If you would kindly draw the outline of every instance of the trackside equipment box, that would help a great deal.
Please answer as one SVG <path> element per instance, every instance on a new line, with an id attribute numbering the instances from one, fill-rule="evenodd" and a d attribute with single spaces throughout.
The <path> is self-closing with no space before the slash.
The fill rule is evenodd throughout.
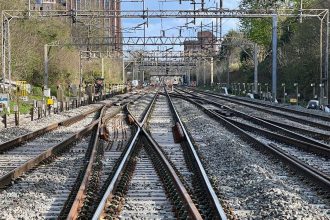
<path id="1" fill-rule="evenodd" d="M 9 107 L 9 101 L 10 103 L 9 94 L 6 94 L 0 93 L 0 112 L 2 112 L 7 108 Z"/>

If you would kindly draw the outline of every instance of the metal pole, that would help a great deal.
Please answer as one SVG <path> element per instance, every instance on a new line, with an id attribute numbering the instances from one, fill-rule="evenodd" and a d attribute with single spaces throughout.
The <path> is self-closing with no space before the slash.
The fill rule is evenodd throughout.
<path id="1" fill-rule="evenodd" d="M 211 86 L 213 86 L 214 82 L 214 68 L 213 61 L 213 57 L 211 57 L 211 61 L 210 65 L 211 69 Z"/>
<path id="2" fill-rule="evenodd" d="M 8 85 L 9 89 L 9 93 L 11 93 L 11 88 L 12 84 L 11 77 L 11 42 L 10 37 L 11 39 L 10 34 L 10 19 L 6 22 L 8 23 L 7 26 L 7 37 L 8 49 L 7 47 L 8 55 L 8 71 L 9 87 Z"/>
<path id="3" fill-rule="evenodd" d="M 1 16 L 2 20 L 1 18 L 2 26 L 2 35 L 1 33 L 2 39 L 1 41 L 2 45 L 2 69 L 3 81 L 5 84 L 6 76 L 6 45 L 5 47 L 6 42 L 5 41 L 6 37 L 5 24 L 4 13 L 3 10 L 1 14 L 2 18 Z"/>
<path id="4" fill-rule="evenodd" d="M 82 83 L 82 77 L 83 73 L 82 66 L 82 56 L 81 58 L 82 54 L 80 50 L 80 54 L 79 67 L 79 84 L 81 87 Z"/>
<path id="5" fill-rule="evenodd" d="M 105 73 L 104 66 L 104 58 L 101 59 L 102 65 L 102 78 L 104 78 L 104 71 Z"/>
<path id="6" fill-rule="evenodd" d="M 199 84 L 199 76 L 200 70 L 201 62 L 199 59 L 199 67 L 196 72 L 196 86 L 200 85 Z"/>
<path id="7" fill-rule="evenodd" d="M 48 87 L 48 61 L 49 63 L 48 54 L 48 44 L 45 44 L 44 47 L 44 69 L 45 67 L 44 72 L 44 88 L 47 89 Z"/>
<path id="8" fill-rule="evenodd" d="M 303 8 L 303 0 L 300 0 L 300 23 L 302 23 L 302 18 L 303 10 L 302 12 Z"/>
<path id="9" fill-rule="evenodd" d="M 133 65 L 132 78 L 133 81 L 135 78 L 135 61 L 134 59 Z"/>
<path id="10" fill-rule="evenodd" d="M 284 84 L 283 89 L 283 99 L 284 101 L 282 102 L 286 103 L 286 88 Z"/>
<path id="11" fill-rule="evenodd" d="M 125 84 L 125 67 L 124 56 L 122 59 L 122 74 L 123 84 Z"/>
<path id="12" fill-rule="evenodd" d="M 229 57 L 227 57 L 226 62 L 227 60 L 226 65 L 227 79 L 227 88 L 229 88 L 230 79 L 229 74 Z"/>
<path id="13" fill-rule="evenodd" d="M 273 101 L 276 101 L 277 95 L 277 21 L 278 17 L 277 15 L 273 15 L 273 24 L 272 49 L 272 91 Z"/>
<path id="14" fill-rule="evenodd" d="M 220 18 L 220 31 L 219 36 L 220 34 L 220 41 L 222 38 L 222 18 Z M 223 0 L 220 0 L 220 9 L 224 8 L 223 7 Z"/>
<path id="15" fill-rule="evenodd" d="M 258 44 L 254 44 L 254 93 L 257 94 L 258 92 L 258 55 L 259 49 L 257 45 Z"/>
<path id="16" fill-rule="evenodd" d="M 328 10 L 326 17 L 326 42 L 325 63 L 325 95 L 327 98 L 327 103 L 325 104 L 329 104 L 329 84 L 328 80 L 329 68 L 329 12 Z"/>
<path id="17" fill-rule="evenodd" d="M 320 84 L 323 84 L 323 19 L 321 19 L 320 28 Z M 320 90 L 320 105 L 324 104 L 323 103 L 324 93 L 324 87 L 321 87 Z"/>
<path id="18" fill-rule="evenodd" d="M 189 67 L 188 72 L 188 76 L 187 85 L 190 86 L 190 80 L 191 74 L 191 70 Z"/>
<path id="19" fill-rule="evenodd" d="M 30 13 L 31 7 L 31 0 L 29 0 L 28 3 L 28 15 L 30 18 L 31 15 L 31 11 Z"/>
<path id="20" fill-rule="evenodd" d="M 80 50 L 80 55 L 79 70 L 79 93 L 78 97 L 79 105 L 80 107 L 81 101 L 81 95 L 82 79 L 83 72 L 82 67 L 82 53 Z"/>
<path id="21" fill-rule="evenodd" d="M 205 59 L 203 62 L 203 83 L 205 87 L 206 83 L 206 72 L 205 67 L 206 63 L 205 65 Z"/>
<path id="22" fill-rule="evenodd" d="M 296 89 L 297 103 L 298 106 L 299 104 L 299 88 L 297 84 Z"/>

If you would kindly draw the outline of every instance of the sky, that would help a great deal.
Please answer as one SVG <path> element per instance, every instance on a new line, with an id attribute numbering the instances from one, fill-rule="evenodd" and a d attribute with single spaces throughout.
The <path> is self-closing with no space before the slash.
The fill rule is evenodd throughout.
<path id="1" fill-rule="evenodd" d="M 150 19 L 148 24 L 148 28 L 146 28 L 146 36 L 161 36 L 164 32 L 160 31 L 165 29 L 165 36 L 174 37 L 179 35 L 179 30 L 178 26 L 184 26 L 185 24 L 193 21 L 191 18 L 190 20 L 184 19 Z M 179 5 L 179 1 L 171 0 L 164 0 L 160 1 L 154 0 L 145 0 L 145 8 L 148 8 L 150 10 L 181 10 L 188 9 L 192 11 L 193 7 L 189 2 L 184 2 Z M 143 28 L 140 28 L 140 30 L 133 30 L 134 27 L 145 22 L 145 20 L 141 19 L 123 19 L 124 36 L 143 36 L 144 34 Z M 189 25 L 189 29 L 185 28 L 181 28 L 182 36 L 187 36 L 192 37 L 197 35 L 197 33 L 200 29 L 201 21 L 203 24 L 203 30 L 211 29 L 211 25 L 212 19 L 196 19 L 196 25 L 192 24 Z M 230 30 L 238 28 L 238 19 L 223 19 L 223 35 L 227 33 Z M 128 2 L 122 2 L 122 10 L 142 10 L 143 6 L 141 2 Z M 238 0 L 223 0 L 223 8 L 228 9 L 237 9 L 240 1 Z M 215 7 L 218 0 L 206 0 L 206 7 L 211 9 Z M 149 46 L 147 47 L 151 49 L 156 49 L 153 47 Z M 215 19 L 213 19 L 214 25 L 216 24 Z M 134 49 L 138 48 L 135 45 Z"/>

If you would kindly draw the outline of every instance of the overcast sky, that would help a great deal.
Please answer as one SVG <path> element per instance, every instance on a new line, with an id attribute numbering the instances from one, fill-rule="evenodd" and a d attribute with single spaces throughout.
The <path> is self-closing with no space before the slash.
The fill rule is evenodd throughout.
<path id="1" fill-rule="evenodd" d="M 179 26 L 183 26 L 187 23 L 192 22 L 192 19 L 149 19 L 149 26 L 146 30 L 146 36 L 161 36 L 162 34 L 161 30 L 165 30 L 165 35 L 170 37 L 179 36 L 179 28 L 174 28 Z M 193 9 L 192 5 L 186 2 L 179 4 L 179 1 L 175 2 L 174 1 L 164 2 L 167 0 L 164 0 L 161 2 L 154 0 L 145 0 L 145 8 L 148 8 L 150 10 L 176 10 Z M 143 36 L 143 30 L 136 30 L 130 29 L 136 26 L 145 22 L 145 20 L 141 19 L 123 19 L 124 36 Z M 203 30 L 211 29 L 211 19 L 196 19 L 196 25 L 191 24 L 189 29 L 185 28 L 182 28 L 182 36 L 196 36 L 198 31 L 200 31 L 201 21 L 203 24 Z M 237 29 L 238 19 L 223 19 L 223 34 L 227 33 L 228 31 L 233 29 Z M 123 10 L 142 10 L 143 8 L 141 2 L 123 2 L 122 6 Z M 223 8 L 234 9 L 238 9 L 239 0 L 223 0 Z M 206 0 L 206 8 L 211 8 L 216 6 L 215 2 L 220 2 L 217 0 Z M 215 27 L 215 18 L 212 23 Z M 195 27 L 198 26 L 198 29 Z"/>

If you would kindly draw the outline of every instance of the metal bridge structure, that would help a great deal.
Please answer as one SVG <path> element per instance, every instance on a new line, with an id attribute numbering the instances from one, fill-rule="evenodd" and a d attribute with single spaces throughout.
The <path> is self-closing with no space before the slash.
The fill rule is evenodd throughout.
<path id="1" fill-rule="evenodd" d="M 272 18 L 272 96 L 276 100 L 278 83 L 277 70 L 277 57 L 278 19 L 281 17 L 291 17 L 303 19 L 308 18 L 317 18 L 320 22 L 320 71 L 319 76 L 320 88 L 320 97 L 329 97 L 328 69 L 329 39 L 329 12 L 327 9 L 275 10 L 271 9 L 267 10 L 234 10 L 224 9 L 220 7 L 215 8 L 206 8 L 204 1 L 187 1 L 193 3 L 194 9 L 190 10 L 151 10 L 145 7 L 144 0 L 133 2 L 141 2 L 142 7 L 138 10 L 121 10 L 121 1 L 117 0 L 111 0 L 108 4 L 100 3 L 95 7 L 90 7 L 85 1 L 81 1 L 78 5 L 76 1 L 69 1 L 65 8 L 60 10 L 35 10 L 29 5 L 28 9 L 22 10 L 5 10 L 1 11 L 2 32 L 2 76 L 4 80 L 8 79 L 10 82 L 12 77 L 11 62 L 10 23 L 13 19 L 36 19 L 59 18 L 65 18 L 73 23 L 80 23 L 84 24 L 90 33 L 91 24 L 97 24 L 103 26 L 105 35 L 98 37 L 90 37 L 82 39 L 78 36 L 73 36 L 73 42 L 67 43 L 78 46 L 87 45 L 84 49 L 93 50 L 92 46 L 99 50 L 101 45 L 106 48 L 107 53 L 113 53 L 123 58 L 123 80 L 125 83 L 125 63 L 135 62 L 135 57 L 131 60 L 124 60 L 126 55 L 131 49 L 124 48 L 126 46 L 140 46 L 144 48 L 148 46 L 183 46 L 186 41 L 197 41 L 196 37 L 176 36 L 166 36 L 165 32 L 159 36 L 146 36 L 146 29 L 152 19 L 193 19 L 193 23 L 195 24 L 196 19 L 253 18 Z M 122 25 L 123 20 L 138 20 L 145 21 L 137 26 L 139 28 L 143 26 L 144 36 L 124 36 Z M 187 66 L 202 59 L 210 59 L 210 62 L 218 58 L 212 54 L 200 55 L 198 59 L 192 55 L 180 54 L 166 57 L 164 54 L 160 54 L 164 59 L 168 59 L 175 63 L 175 59 L 179 59 L 183 62 L 187 62 Z M 151 59 L 158 58 L 149 56 L 143 56 L 144 61 L 143 68 L 157 66 Z M 217 47 L 222 46 L 222 40 L 217 31 L 215 39 L 205 44 Z M 257 74 L 255 74 L 254 84 L 256 90 L 258 82 Z M 237 42 L 238 47 L 241 43 Z"/>

